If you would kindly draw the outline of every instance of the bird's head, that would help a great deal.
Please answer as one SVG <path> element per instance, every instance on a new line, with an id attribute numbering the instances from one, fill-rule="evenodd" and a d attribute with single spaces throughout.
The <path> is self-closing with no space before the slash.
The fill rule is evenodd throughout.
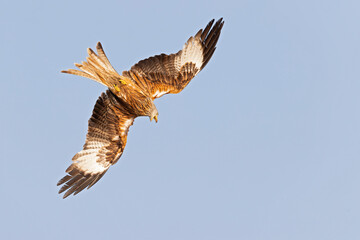
<path id="1" fill-rule="evenodd" d="M 157 123 L 158 121 L 158 115 L 159 115 L 155 105 L 154 104 L 151 110 L 149 116 L 151 122 L 153 120 L 154 118 Z"/>

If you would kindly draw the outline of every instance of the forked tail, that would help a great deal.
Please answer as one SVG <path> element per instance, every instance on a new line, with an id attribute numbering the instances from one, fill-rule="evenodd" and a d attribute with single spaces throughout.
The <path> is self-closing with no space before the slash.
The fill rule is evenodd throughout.
<path id="1" fill-rule="evenodd" d="M 96 47 L 97 51 L 97 55 L 93 50 L 89 48 L 87 50 L 89 56 L 86 59 L 88 60 L 85 62 L 80 63 L 82 64 L 75 63 L 75 66 L 81 70 L 72 69 L 60 71 L 63 73 L 73 74 L 91 79 L 96 81 L 108 87 L 113 88 L 114 84 L 118 83 L 120 76 L 112 66 L 109 61 L 104 51 L 100 42 L 98 42 Z"/>

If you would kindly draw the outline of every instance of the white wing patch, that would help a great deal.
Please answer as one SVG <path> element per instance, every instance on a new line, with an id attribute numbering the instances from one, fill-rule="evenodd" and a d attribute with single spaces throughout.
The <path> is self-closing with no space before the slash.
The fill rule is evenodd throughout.
<path id="1" fill-rule="evenodd" d="M 100 174 L 107 170 L 111 165 L 111 163 L 105 161 L 101 162 L 99 160 L 105 158 L 104 154 L 100 150 L 107 146 L 108 146 L 109 142 L 105 139 L 100 138 L 93 137 L 88 137 L 88 141 L 86 145 L 86 149 L 79 152 L 73 157 L 73 162 L 74 166 L 84 172 L 84 174 Z M 130 118 L 125 120 L 124 124 L 120 126 L 122 136 L 126 135 L 128 128 L 132 125 L 134 118 Z M 112 141 L 120 141 L 121 137 L 117 135 L 112 138 Z M 114 158 L 116 159 L 123 153 L 121 152 Z"/>
<path id="2" fill-rule="evenodd" d="M 191 37 L 185 44 L 182 50 L 181 58 L 180 63 L 180 68 L 187 63 L 191 63 L 190 62 L 194 63 L 196 68 L 200 70 L 203 63 L 203 49 L 202 44 L 200 40 L 193 37 Z"/>
<path id="3" fill-rule="evenodd" d="M 96 174 L 101 173 L 107 170 L 110 166 L 110 164 L 105 164 L 100 163 L 97 161 L 99 158 L 98 153 L 98 149 L 89 149 L 88 151 L 87 149 L 87 154 L 85 154 L 79 157 L 75 160 L 73 164 L 78 168 L 85 172 L 85 174 Z"/>

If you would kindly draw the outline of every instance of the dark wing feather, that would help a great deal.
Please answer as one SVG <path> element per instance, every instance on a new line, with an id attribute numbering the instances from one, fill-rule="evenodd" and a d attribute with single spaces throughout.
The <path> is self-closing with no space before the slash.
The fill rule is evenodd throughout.
<path id="1" fill-rule="evenodd" d="M 66 171 L 68 174 L 59 181 L 58 185 L 64 184 L 60 189 L 59 193 L 67 191 L 64 195 L 65 198 L 73 193 L 75 195 L 87 187 L 89 188 L 95 184 L 104 175 L 111 165 L 115 164 L 121 156 L 126 145 L 128 129 L 133 123 L 135 116 L 130 113 L 111 91 L 107 90 L 106 93 L 102 93 L 95 105 L 92 116 L 89 120 L 87 137 L 83 149 L 72 158 L 73 162 Z"/>
<path id="2" fill-rule="evenodd" d="M 168 55 L 164 54 L 154 56 L 141 61 L 133 66 L 130 71 L 124 71 L 123 75 L 134 80 L 141 87 L 147 86 L 150 90 L 152 97 L 156 98 L 168 93 L 178 93 L 187 85 L 194 76 L 204 68 L 212 56 L 216 48 L 216 44 L 218 40 L 224 23 L 221 17 L 214 25 L 214 20 L 210 21 L 204 30 L 199 30 L 197 34 L 189 39 L 185 44 L 182 50 L 175 54 Z"/>

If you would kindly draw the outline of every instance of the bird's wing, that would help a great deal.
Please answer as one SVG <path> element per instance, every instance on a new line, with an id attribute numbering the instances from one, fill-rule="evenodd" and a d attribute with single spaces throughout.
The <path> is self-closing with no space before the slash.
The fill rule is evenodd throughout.
<path id="1" fill-rule="evenodd" d="M 178 93 L 187 85 L 194 76 L 204 68 L 212 56 L 216 48 L 216 44 L 218 40 L 224 23 L 221 17 L 214 25 L 214 19 L 208 23 L 204 30 L 200 29 L 195 36 L 190 37 L 181 50 L 175 54 L 168 55 L 164 54 L 154 56 L 141 61 L 131 67 L 131 70 L 122 72 L 122 75 L 136 81 L 141 86 L 146 86 L 150 89 L 151 95 L 154 99 L 168 93 Z"/>
<path id="2" fill-rule="evenodd" d="M 67 190 L 63 198 L 65 198 L 73 193 L 75 195 L 87 187 L 90 188 L 104 175 L 111 165 L 115 164 L 122 154 L 126 144 L 128 131 L 136 116 L 129 113 L 129 111 L 118 101 L 116 97 L 111 91 L 107 90 L 106 93 L 102 93 L 96 103 L 91 117 L 88 124 L 88 131 L 85 143 L 82 151 L 78 152 L 72 159 L 73 163 L 65 170 L 68 174 L 59 181 L 58 185 L 65 184 L 60 188 L 59 194 Z"/>

